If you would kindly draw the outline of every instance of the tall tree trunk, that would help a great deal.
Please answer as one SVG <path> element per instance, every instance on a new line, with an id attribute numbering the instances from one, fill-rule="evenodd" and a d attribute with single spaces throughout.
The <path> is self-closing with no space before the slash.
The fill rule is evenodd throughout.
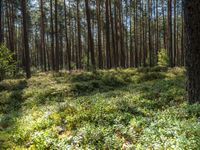
<path id="1" fill-rule="evenodd" d="M 143 47 L 141 46 L 143 46 L 142 42 L 143 44 L 142 39 L 142 34 L 143 36 L 142 31 L 142 16 L 141 18 L 142 14 L 141 16 L 142 12 L 142 9 L 141 11 L 142 6 L 142 2 L 140 2 L 139 5 L 139 12 L 138 16 L 140 17 L 139 20 L 138 25 L 139 23 L 139 42 L 140 40 L 139 45 L 139 61 L 138 59 L 139 63 L 139 66 L 141 66 L 142 62 L 142 51 Z"/>
<path id="2" fill-rule="evenodd" d="M 55 62 L 55 71 L 57 71 L 58 73 L 59 69 L 59 44 L 58 29 L 58 9 L 57 11 L 58 7 L 58 0 L 55 0 L 55 43 L 56 41 L 55 45 L 56 43 L 55 48 L 55 57 L 56 55 Z"/>
<path id="3" fill-rule="evenodd" d="M 94 48 L 94 44 L 93 37 L 91 29 L 91 22 L 90 15 L 91 11 L 90 13 L 90 9 L 89 5 L 88 0 L 85 0 L 86 12 L 87 23 L 88 35 L 88 49 L 90 50 L 88 50 L 91 54 L 91 58 L 92 68 L 93 70 L 97 69 L 94 67 L 96 67 L 95 63 Z"/>
<path id="4" fill-rule="evenodd" d="M 119 32 L 118 27 L 119 29 L 119 24 L 117 12 L 117 1 L 115 1 L 114 5 L 114 9 L 115 23 L 115 30 L 116 38 L 115 36 L 116 49 L 115 56 L 114 56 L 116 61 L 116 65 L 115 63 L 116 67 L 119 67 Z"/>
<path id="5" fill-rule="evenodd" d="M 53 2 L 52 1 L 54 0 L 50 0 L 50 21 L 51 35 L 51 55 L 52 69 L 55 70 L 55 56 L 54 41 L 54 31 L 53 16 Z"/>
<path id="6" fill-rule="evenodd" d="M 194 0 L 193 1 L 189 0 L 185 0 L 184 3 L 184 12 L 185 24 L 186 42 L 185 40 L 186 46 L 186 59 L 187 79 L 187 83 L 188 99 L 190 103 L 194 103 L 196 102 L 200 103 L 200 56 L 200 20 L 199 16 L 200 12 L 200 1 Z"/>
<path id="7" fill-rule="evenodd" d="M 46 46 L 47 62 L 47 68 L 48 66 L 47 70 L 50 71 L 51 70 L 51 66 L 50 61 L 51 60 L 50 55 L 49 46 Z M 48 32 L 47 34 L 46 43 L 50 43 L 49 36 Z"/>
<path id="8" fill-rule="evenodd" d="M 138 62 L 138 27 L 137 22 L 138 24 L 138 8 L 137 10 L 138 6 L 138 2 L 136 0 L 135 2 L 135 6 L 134 10 L 135 8 L 134 12 L 135 10 L 134 14 L 135 12 L 134 19 L 134 36 L 135 50 L 135 67 L 137 68 L 139 63 Z"/>
<path id="9" fill-rule="evenodd" d="M 66 48 L 67 59 L 68 67 L 69 72 L 71 69 L 71 51 L 69 43 L 68 35 L 67 22 L 67 15 L 66 4 L 66 0 L 64 0 L 64 7 L 65 21 L 65 34 Z"/>
<path id="10" fill-rule="evenodd" d="M 154 66 L 153 65 L 153 61 L 152 54 L 153 54 L 152 41 L 151 29 L 151 25 L 152 11 L 152 0 L 148 0 L 148 7 L 149 19 L 149 23 L 148 27 L 149 31 L 149 35 L 148 39 L 149 43 L 149 59 L 150 67 Z"/>
<path id="11" fill-rule="evenodd" d="M 122 1 L 120 0 L 118 2 L 119 16 L 119 23 L 120 37 L 120 52 L 121 50 L 120 56 L 121 54 L 120 61 L 120 66 L 123 68 L 125 68 L 125 59 L 126 61 L 125 54 L 124 46 L 123 29 L 124 25 L 123 24 L 123 12 L 122 8 L 123 10 L 122 5 Z"/>
<path id="12" fill-rule="evenodd" d="M 157 10 L 159 10 L 158 6 L 159 6 L 158 2 L 160 1 L 156 0 L 156 57 L 155 55 L 156 59 L 156 65 L 158 62 L 158 57 L 159 45 L 160 41 L 159 38 L 160 40 L 159 33 L 159 11 Z"/>
<path id="13" fill-rule="evenodd" d="M 59 22 L 59 46 L 60 44 L 59 49 L 59 58 L 60 62 L 59 60 L 60 68 L 61 69 L 63 69 L 63 59 L 64 61 L 63 56 L 63 38 L 62 34 L 63 36 L 62 24 L 63 23 Z"/>
<path id="14" fill-rule="evenodd" d="M 112 41 L 112 49 L 113 55 L 110 56 L 113 57 L 112 61 L 113 59 L 112 63 L 113 62 L 115 68 L 117 63 L 116 62 L 115 56 L 114 58 L 113 56 L 117 55 L 116 54 L 116 50 L 115 45 L 116 45 L 115 40 L 114 27 L 113 18 L 112 9 L 112 5 L 111 0 L 109 0 L 109 4 L 110 8 L 109 7 L 110 11 L 110 19 L 111 27 Z"/>
<path id="15" fill-rule="evenodd" d="M 30 59 L 29 50 L 28 37 L 27 22 L 27 10 L 26 6 L 27 4 L 26 0 L 21 0 L 22 13 L 23 27 L 23 39 L 24 47 L 25 61 L 25 65 L 26 77 L 29 78 L 31 77 L 30 64 Z"/>
<path id="16" fill-rule="evenodd" d="M 145 6 L 144 10 L 144 14 L 143 27 L 143 66 L 146 67 L 147 65 L 146 58 L 147 60 L 147 24 L 148 20 L 147 13 L 147 7 L 145 4 L 144 8 Z"/>
<path id="17" fill-rule="evenodd" d="M 184 30 L 184 13 L 183 9 L 185 8 L 182 8 L 182 15 L 181 16 L 182 20 L 181 18 L 182 26 L 181 31 L 182 29 L 181 34 L 181 65 L 184 66 L 185 64 L 185 53 L 184 40 L 185 40 L 184 35 L 185 37 Z"/>
<path id="18" fill-rule="evenodd" d="M 129 64 L 129 51 L 128 53 L 129 45 L 129 35 L 128 30 L 129 22 L 128 18 L 129 20 L 128 12 L 129 14 L 128 0 L 125 1 L 126 10 L 126 14 L 125 19 L 126 17 L 126 25 L 124 29 L 125 33 L 125 40 L 126 38 L 125 43 L 125 56 L 126 60 L 125 63 L 126 68 L 127 67 L 131 66 Z"/>
<path id="19" fill-rule="evenodd" d="M 176 26 L 176 13 L 177 9 L 176 11 L 177 7 L 176 8 L 177 4 L 176 6 L 176 0 L 174 0 L 174 58 L 173 63 L 174 61 L 174 65 L 175 67 L 176 63 L 177 58 L 176 60 L 177 56 L 176 58 L 177 52 L 177 48 L 176 50 L 177 46 L 177 43 L 175 43 L 179 41 L 176 41 L 176 39 L 177 34 L 175 33 L 177 33 Z"/>
<path id="20" fill-rule="evenodd" d="M 167 49 L 166 40 L 166 24 L 165 13 L 164 4 L 164 0 L 162 0 L 162 11 L 163 25 L 163 41 L 164 49 Z"/>
<path id="21" fill-rule="evenodd" d="M 97 18 L 98 32 L 98 36 L 97 34 L 98 38 L 98 64 L 100 69 L 103 69 L 103 60 L 102 51 L 102 47 L 101 32 L 101 19 L 100 15 L 101 17 L 100 13 L 101 15 L 100 6 L 100 0 L 96 0 L 97 8 Z"/>
<path id="22" fill-rule="evenodd" d="M 43 0 L 40 0 L 40 4 L 41 18 L 41 49 L 42 53 L 41 51 L 42 57 L 41 55 L 42 59 L 41 58 L 42 62 L 42 67 L 44 70 L 45 72 L 46 70 L 46 54 L 45 39 L 45 31 L 44 16 L 44 11 L 43 4 Z"/>
<path id="23" fill-rule="evenodd" d="M 107 63 L 107 68 L 110 69 L 111 67 L 111 59 L 110 44 L 110 27 L 109 23 L 110 25 L 109 16 L 109 0 L 106 0 L 105 2 L 106 12 L 105 16 L 106 20 L 106 63 L 107 61 L 106 65 Z"/>
<path id="24" fill-rule="evenodd" d="M 130 36 L 129 34 L 130 38 L 130 67 L 134 67 L 134 63 L 133 52 L 133 41 L 132 28 L 132 8 L 131 6 L 130 9 L 130 23 L 129 21 L 130 25 L 129 24 L 130 28 L 130 32 L 129 30 L 130 34 L 129 32 Z M 132 0 L 130 0 L 130 5 L 132 6 Z"/>
<path id="25" fill-rule="evenodd" d="M 170 67 L 174 67 L 173 58 L 173 48 L 172 44 L 173 46 L 172 41 L 172 0 L 168 0 L 168 49 L 169 59 L 169 63 Z"/>
<path id="26" fill-rule="evenodd" d="M 78 69 L 82 69 L 82 50 L 81 35 L 81 27 L 80 18 L 79 5 L 80 1 L 79 3 L 80 0 L 77 0 L 77 21 L 78 35 L 78 55 L 77 53 L 78 57 Z"/>

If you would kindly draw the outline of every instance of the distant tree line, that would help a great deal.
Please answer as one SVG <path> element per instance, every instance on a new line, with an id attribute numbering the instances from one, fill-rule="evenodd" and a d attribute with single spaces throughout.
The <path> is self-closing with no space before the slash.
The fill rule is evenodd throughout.
<path id="1" fill-rule="evenodd" d="M 31 75 L 31 68 L 40 69 L 43 71 L 50 71 L 48 70 L 58 71 L 64 69 L 68 70 L 79 69 L 101 69 L 139 67 L 156 66 L 158 62 L 158 54 L 161 49 L 164 49 L 168 55 L 170 67 L 179 66 L 183 66 L 185 61 L 184 42 L 184 25 L 182 4 L 182 0 L 75 0 L 19 0 L 0 0 L 0 43 L 5 43 L 10 50 L 14 53 L 14 56 L 18 63 L 16 67 L 25 69 L 28 79 Z"/>

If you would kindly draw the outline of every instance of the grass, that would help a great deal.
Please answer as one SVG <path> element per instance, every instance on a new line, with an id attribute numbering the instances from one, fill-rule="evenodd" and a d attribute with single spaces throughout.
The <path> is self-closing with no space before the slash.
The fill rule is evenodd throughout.
<path id="1" fill-rule="evenodd" d="M 57 149 L 61 150 L 70 149 L 136 149 L 140 150 L 153 149 L 161 150 L 167 149 L 171 150 L 186 149 L 199 149 L 200 145 L 200 104 L 189 105 L 185 99 L 185 71 L 181 68 L 170 69 L 157 67 L 152 69 L 148 68 L 117 70 L 105 70 L 94 73 L 89 72 L 63 73 L 58 74 L 44 73 L 37 73 L 30 80 L 20 79 L 5 80 L 0 83 L 0 149 L 34 149 L 38 150 L 49 149 Z"/>

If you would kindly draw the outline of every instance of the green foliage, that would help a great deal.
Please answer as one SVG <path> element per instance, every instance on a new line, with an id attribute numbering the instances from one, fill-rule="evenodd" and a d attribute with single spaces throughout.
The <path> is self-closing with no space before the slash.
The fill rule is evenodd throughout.
<path id="1" fill-rule="evenodd" d="M 140 82 L 151 81 L 151 80 L 164 79 L 165 78 L 165 74 L 157 72 L 149 72 L 145 74 L 141 74 L 141 76 L 140 76 L 138 81 Z"/>
<path id="2" fill-rule="evenodd" d="M 6 75 L 7 75 L 13 72 L 15 68 L 15 64 L 14 62 L 13 55 L 9 49 L 4 45 L 2 45 L 4 44 L 0 45 L 0 81 L 4 79 Z"/>
<path id="3" fill-rule="evenodd" d="M 195 117 L 200 117 L 200 110 L 199 112 L 200 108 L 200 105 L 198 104 L 192 104 L 194 105 L 190 105 L 187 109 L 189 114 L 192 115 L 197 116 Z"/>
<path id="4" fill-rule="evenodd" d="M 77 74 L 79 75 L 74 75 L 71 79 L 72 82 L 74 83 L 71 89 L 75 94 L 80 94 L 78 95 L 85 94 L 89 94 L 95 91 L 105 91 L 103 92 L 110 90 L 122 87 L 128 84 L 128 83 L 131 79 L 130 80 L 130 76 L 128 76 L 128 73 L 124 72 L 125 73 L 119 72 L 121 71 L 117 72 L 112 70 L 110 71 L 98 71 L 94 73 L 89 72 L 83 73 Z"/>
<path id="5" fill-rule="evenodd" d="M 167 54 L 167 50 L 163 49 L 161 49 L 158 54 L 158 65 L 160 66 L 164 66 L 165 67 L 169 65 L 169 59 Z"/>
<path id="6" fill-rule="evenodd" d="M 13 80 L 5 80 L 0 83 L 0 149 L 35 149 L 39 150 L 48 149 L 58 149 L 62 150 L 69 149 L 134 149 L 138 150 L 143 149 L 199 149 L 200 145 L 200 129 L 199 118 L 200 104 L 189 105 L 184 98 L 185 92 L 185 70 L 180 68 L 168 69 L 164 67 L 155 67 L 155 68 L 116 70 L 89 72 L 78 72 L 69 74 L 63 73 L 59 75 L 54 75 L 46 73 L 39 73 L 35 75 L 27 81 L 23 79 Z"/>

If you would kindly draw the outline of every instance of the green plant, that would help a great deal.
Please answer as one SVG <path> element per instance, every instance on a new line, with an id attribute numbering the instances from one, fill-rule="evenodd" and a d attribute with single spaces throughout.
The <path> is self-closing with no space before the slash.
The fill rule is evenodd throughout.
<path id="1" fill-rule="evenodd" d="M 64 73 L 55 75 L 47 73 L 38 73 L 33 75 L 31 79 L 27 80 L 21 79 L 9 79 L 5 80 L 0 83 L 0 144 L 1 149 L 53 149 L 65 150 L 66 149 L 134 149 L 138 150 L 143 149 L 168 149 L 172 150 L 177 149 L 199 149 L 200 145 L 200 123 L 199 125 L 200 108 L 200 104 L 189 105 L 184 97 L 186 96 L 185 85 L 185 70 L 182 68 L 170 68 L 158 66 L 152 68 L 107 70 L 97 71 L 96 73 L 88 72 L 74 72 L 70 74 Z"/>
<path id="2" fill-rule="evenodd" d="M 4 44 L 0 45 L 0 81 L 4 79 L 6 75 L 7 74 L 8 74 L 14 71 L 15 67 L 15 61 L 14 61 L 12 52 L 4 45 L 2 45 Z"/>
<path id="3" fill-rule="evenodd" d="M 167 50 L 163 49 L 161 49 L 158 54 L 158 65 L 160 66 L 164 66 L 162 67 L 167 66 L 168 66 L 169 59 L 167 54 Z"/>
<path id="4" fill-rule="evenodd" d="M 163 79 L 165 78 L 165 74 L 158 72 L 149 72 L 145 74 L 141 74 L 139 78 L 139 81 L 137 82 L 143 82 L 150 81 L 154 80 Z"/>

